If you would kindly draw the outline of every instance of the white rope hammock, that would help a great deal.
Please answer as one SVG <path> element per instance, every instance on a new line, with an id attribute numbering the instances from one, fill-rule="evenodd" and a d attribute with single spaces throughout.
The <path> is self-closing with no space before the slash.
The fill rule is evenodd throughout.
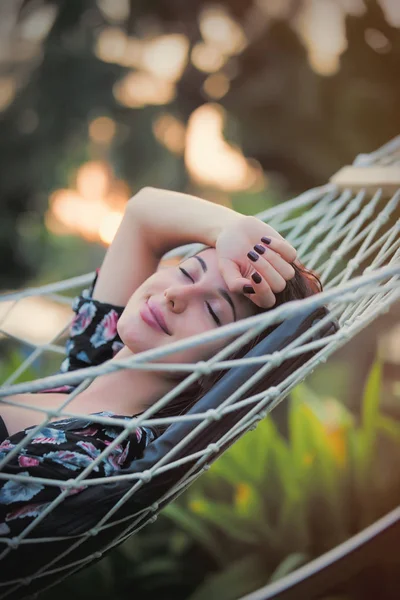
<path id="1" fill-rule="evenodd" d="M 305 376 L 400 298 L 400 136 L 370 155 L 358 156 L 353 166 L 340 171 L 327 185 L 309 191 L 292 200 L 257 215 L 277 229 L 296 248 L 301 262 L 320 273 L 325 292 L 306 299 L 289 302 L 271 311 L 165 347 L 147 351 L 126 359 L 72 372 L 16 384 L 16 380 L 44 353 L 62 354 L 65 350 L 57 343 L 65 328 L 49 344 L 35 345 L 6 331 L 7 317 L 25 297 L 45 296 L 60 303 L 71 304 L 71 300 L 63 292 L 90 284 L 93 274 L 1 296 L 0 301 L 11 303 L 0 323 L 0 333 L 32 349 L 30 355 L 0 387 L 0 415 L 2 402 L 33 408 L 7 399 L 9 395 L 68 384 L 80 384 L 74 392 L 66 396 L 58 410 L 34 409 L 42 414 L 42 421 L 0 463 L 0 480 L 25 482 L 27 476 L 5 472 L 6 464 L 54 417 L 82 417 L 69 409 L 70 403 L 96 376 L 120 369 L 166 370 L 166 364 L 156 361 L 167 354 L 236 333 L 240 335 L 210 360 L 191 364 L 168 365 L 170 370 L 187 371 L 187 377 L 140 416 L 129 420 L 101 415 L 90 415 L 91 422 L 121 426 L 121 434 L 87 467 L 76 477 L 68 480 L 37 478 L 37 482 L 61 490 L 54 501 L 16 537 L 0 536 L 0 598 L 20 598 L 47 588 L 94 561 L 156 517 L 158 511 L 187 487 L 233 442 L 273 409 Z M 142 459 L 133 462 L 132 468 L 105 478 L 88 477 L 103 458 L 140 426 L 158 426 L 173 425 L 148 447 Z M 228 372 L 223 378 L 188 414 L 167 418 L 153 418 L 154 414 L 201 376 L 222 369 Z M 268 326 L 279 323 L 279 327 L 243 359 L 230 360 L 226 358 Z M 250 397 L 247 392 L 261 377 L 265 385 L 262 392 Z M 91 508 L 95 502 L 103 507 L 102 519 L 93 522 Z M 45 562 L 28 562 L 25 557 L 45 555 L 45 546 L 52 551 Z M 192 246 L 178 249 L 167 256 L 177 256 L 193 250 Z M 75 496 L 67 494 L 83 486 L 85 490 Z M 337 319 L 340 328 L 332 328 L 332 319 Z M 292 359 L 292 368 L 286 368 L 288 359 Z"/>

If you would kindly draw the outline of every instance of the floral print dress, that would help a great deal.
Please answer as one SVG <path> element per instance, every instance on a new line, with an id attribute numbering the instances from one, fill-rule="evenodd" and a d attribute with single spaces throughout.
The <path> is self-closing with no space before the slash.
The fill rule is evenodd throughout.
<path id="1" fill-rule="evenodd" d="M 13 455 L 1 469 L 2 473 L 23 475 L 27 481 L 18 481 L 11 479 L 0 479 L 0 536 L 15 537 L 36 517 L 41 514 L 60 493 L 62 487 L 46 485 L 38 482 L 36 478 L 67 480 L 76 477 L 96 459 L 101 453 L 123 430 L 121 426 L 100 425 L 89 418 L 69 418 L 53 422 L 36 433 L 25 447 Z M 75 299 L 73 306 L 75 314 L 66 346 L 67 355 L 60 368 L 61 373 L 100 364 L 112 358 L 124 346 L 115 328 L 124 308 L 101 302 L 91 298 L 96 278 L 91 287 Z M 87 478 L 109 477 L 123 468 L 128 468 L 134 460 L 141 457 L 145 448 L 154 439 L 155 434 L 151 428 L 139 427 L 122 441 L 92 469 Z M 6 438 L 0 445 L 0 462 L 5 459 L 33 428 L 33 426 Z M 41 391 L 50 392 L 71 393 L 77 386 L 62 386 Z M 130 420 L 133 416 L 117 415 L 111 412 L 95 413 Z M 70 489 L 68 495 L 79 493 L 85 488 Z"/>

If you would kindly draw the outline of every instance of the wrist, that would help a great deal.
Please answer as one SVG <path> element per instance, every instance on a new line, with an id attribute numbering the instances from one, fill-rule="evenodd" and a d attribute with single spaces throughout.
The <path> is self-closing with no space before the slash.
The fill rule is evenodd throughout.
<path id="1" fill-rule="evenodd" d="M 210 236 L 212 243 L 208 244 L 216 247 L 218 239 L 225 231 L 225 230 L 230 229 L 235 226 L 239 226 L 240 222 L 244 220 L 246 216 L 233 210 L 225 207 L 220 207 L 226 210 L 226 212 L 222 214 L 220 219 L 216 219 L 212 225 L 210 231 Z"/>

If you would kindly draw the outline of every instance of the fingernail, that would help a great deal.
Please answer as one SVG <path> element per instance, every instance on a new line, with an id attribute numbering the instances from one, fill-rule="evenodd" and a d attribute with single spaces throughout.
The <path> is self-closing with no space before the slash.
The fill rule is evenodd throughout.
<path id="1" fill-rule="evenodd" d="M 258 244 L 254 246 L 254 248 L 258 254 L 265 254 L 263 253 L 267 250 L 266 249 L 265 247 Z"/>
<path id="2" fill-rule="evenodd" d="M 247 257 L 254 262 L 258 260 L 259 257 L 255 252 L 251 251 L 247 253 Z"/>
<path id="3" fill-rule="evenodd" d="M 261 240 L 264 243 L 268 245 L 271 243 L 271 238 L 266 237 L 262 237 Z"/>
<path id="4" fill-rule="evenodd" d="M 254 294 L 255 292 L 254 288 L 253 287 L 249 285 L 245 285 L 243 288 L 243 292 L 249 294 Z"/>
<path id="5" fill-rule="evenodd" d="M 253 280 L 256 284 L 258 284 L 260 283 L 262 279 L 258 272 L 256 272 L 251 275 L 251 276 Z"/>

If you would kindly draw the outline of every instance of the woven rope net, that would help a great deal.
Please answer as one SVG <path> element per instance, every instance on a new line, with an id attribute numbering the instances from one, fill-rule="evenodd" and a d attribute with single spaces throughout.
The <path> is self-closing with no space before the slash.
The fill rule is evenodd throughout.
<path id="1" fill-rule="evenodd" d="M 105 416 L 90 416 L 95 423 L 120 425 L 121 433 L 107 449 L 76 477 L 69 480 L 41 479 L 38 483 L 56 487 L 60 492 L 46 509 L 15 538 L 0 537 L 0 567 L 7 560 L 19 560 L 20 553 L 57 543 L 49 559 L 34 571 L 0 581 L 0 598 L 18 597 L 44 589 L 94 561 L 157 516 L 158 510 L 184 490 L 223 451 L 242 434 L 251 429 L 287 395 L 289 391 L 319 364 L 400 299 L 400 136 L 373 153 L 359 156 L 341 180 L 340 176 L 324 186 L 309 191 L 292 200 L 257 215 L 277 229 L 295 247 L 302 262 L 319 273 L 324 286 L 322 293 L 303 300 L 292 301 L 271 311 L 160 349 L 147 351 L 127 359 L 22 383 L 14 383 L 38 358 L 49 353 L 62 357 L 64 350 L 61 341 L 67 328 L 57 333 L 49 343 L 37 345 L 7 331 L 8 320 L 17 306 L 31 296 L 46 297 L 64 305 L 71 305 L 71 298 L 66 292 L 84 287 L 92 281 L 93 273 L 33 289 L 5 294 L 0 297 L 0 333 L 22 346 L 27 357 L 0 387 L 0 403 L 11 403 L 7 396 L 67 384 L 80 384 L 72 394 L 66 395 L 58 410 L 35 409 L 41 412 L 41 424 L 32 430 L 12 452 L 16 453 L 52 418 L 77 416 L 68 409 L 72 399 L 96 377 L 116 369 L 165 370 L 166 365 L 156 361 L 174 350 L 183 350 L 203 342 L 237 333 L 237 337 L 208 361 L 192 364 L 170 365 L 170 369 L 187 370 L 187 377 L 139 417 L 123 420 Z M 88 477 L 105 454 L 140 425 L 149 426 L 168 424 L 190 426 L 186 434 L 145 462 L 145 470 L 112 474 L 108 479 Z M 156 419 L 153 414 L 203 374 L 223 369 L 236 370 L 256 366 L 256 370 L 237 387 L 222 396 L 213 408 L 175 417 Z M 231 353 L 270 325 L 287 321 L 324 306 L 328 307 L 330 313 L 315 321 L 278 350 L 235 360 L 227 360 Z M 42 528 L 54 511 L 60 512 L 65 502 L 71 502 L 70 491 L 84 486 L 87 499 L 98 492 L 104 504 L 104 515 L 95 522 L 91 522 L 86 509 L 87 525 L 79 526 L 73 536 Z M 300 357 L 311 351 L 312 356 L 275 385 L 268 383 L 262 392 L 250 397 L 247 392 L 255 381 L 280 368 L 288 358 Z M 154 495 L 143 496 L 143 491 L 164 476 L 170 475 L 170 483 Z M 12 453 L 0 461 L 0 479 L 27 481 L 23 474 L 10 475 L 3 470 Z M 340 328 L 322 337 L 317 334 L 333 318 L 337 319 Z M 239 411 L 241 416 L 227 428 L 215 428 L 215 424 Z M 200 448 L 190 446 L 198 435 L 209 441 Z M 184 247 L 167 255 L 180 256 L 193 251 L 193 247 Z M 135 505 L 133 499 L 141 494 L 142 501 Z M 213 431 L 211 440 L 205 433 Z"/>

